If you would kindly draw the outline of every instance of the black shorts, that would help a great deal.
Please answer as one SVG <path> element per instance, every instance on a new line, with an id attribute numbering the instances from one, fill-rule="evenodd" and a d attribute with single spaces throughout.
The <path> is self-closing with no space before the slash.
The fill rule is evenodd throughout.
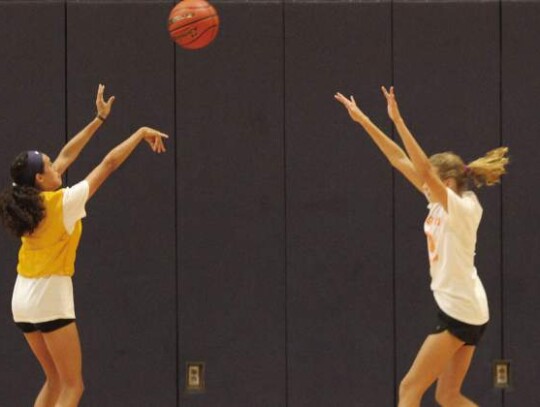
<path id="1" fill-rule="evenodd" d="M 437 325 L 433 332 L 436 334 L 447 330 L 454 336 L 463 341 L 465 345 L 476 346 L 482 337 L 488 323 L 481 325 L 471 325 L 457 320 L 449 316 L 439 309 L 437 316 Z"/>
<path id="2" fill-rule="evenodd" d="M 76 320 L 74 319 L 59 319 L 55 320 L 41 323 L 14 322 L 24 333 L 32 333 L 38 331 L 45 333 L 49 333 L 59 329 L 70 324 Z"/>

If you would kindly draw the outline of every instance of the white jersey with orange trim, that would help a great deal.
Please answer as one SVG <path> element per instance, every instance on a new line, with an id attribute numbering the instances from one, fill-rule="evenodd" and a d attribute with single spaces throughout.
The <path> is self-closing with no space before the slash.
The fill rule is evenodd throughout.
<path id="1" fill-rule="evenodd" d="M 451 317 L 468 324 L 475 325 L 485 324 L 489 319 L 489 312 L 486 292 L 478 275 L 474 262 L 478 226 L 481 219 L 483 210 L 475 194 L 470 191 L 466 191 L 460 196 L 447 187 L 448 198 L 447 203 L 448 212 L 440 203 L 432 203 L 428 204 L 429 212 L 424 224 L 424 229 L 428 242 L 428 250 L 430 263 L 431 287 L 437 304 L 441 310 Z"/>

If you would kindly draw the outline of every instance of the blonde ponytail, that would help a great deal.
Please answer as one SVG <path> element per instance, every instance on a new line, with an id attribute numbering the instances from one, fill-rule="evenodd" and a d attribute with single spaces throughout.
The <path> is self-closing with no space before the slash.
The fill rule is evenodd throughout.
<path id="1" fill-rule="evenodd" d="M 476 187 L 480 187 L 484 185 L 489 186 L 499 183 L 502 175 L 506 173 L 505 167 L 509 162 L 509 158 L 505 156 L 508 152 L 508 147 L 500 147 L 486 153 L 484 156 L 473 161 L 466 166 L 466 171 L 467 175 L 474 183 Z"/>

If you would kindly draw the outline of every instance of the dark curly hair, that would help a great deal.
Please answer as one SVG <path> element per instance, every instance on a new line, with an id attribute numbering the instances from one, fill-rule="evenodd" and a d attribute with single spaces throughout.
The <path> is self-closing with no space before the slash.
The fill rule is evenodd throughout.
<path id="1" fill-rule="evenodd" d="M 0 219 L 2 223 L 10 233 L 17 237 L 21 237 L 34 231 L 45 216 L 45 210 L 42 197 L 40 195 L 40 190 L 32 186 L 25 185 L 21 185 L 17 183 L 3 190 L 0 194 Z M 18 155 L 13 162 L 11 166 L 11 178 L 16 181 L 20 180 L 27 166 L 28 157 L 26 152 Z"/>

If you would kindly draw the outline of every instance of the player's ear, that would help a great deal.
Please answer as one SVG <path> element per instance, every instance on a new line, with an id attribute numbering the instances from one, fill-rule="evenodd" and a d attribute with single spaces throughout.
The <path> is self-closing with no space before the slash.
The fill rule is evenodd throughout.
<path id="1" fill-rule="evenodd" d="M 44 175 L 40 173 L 37 173 L 35 176 L 34 186 L 40 189 L 41 189 L 43 184 L 44 179 Z"/>

